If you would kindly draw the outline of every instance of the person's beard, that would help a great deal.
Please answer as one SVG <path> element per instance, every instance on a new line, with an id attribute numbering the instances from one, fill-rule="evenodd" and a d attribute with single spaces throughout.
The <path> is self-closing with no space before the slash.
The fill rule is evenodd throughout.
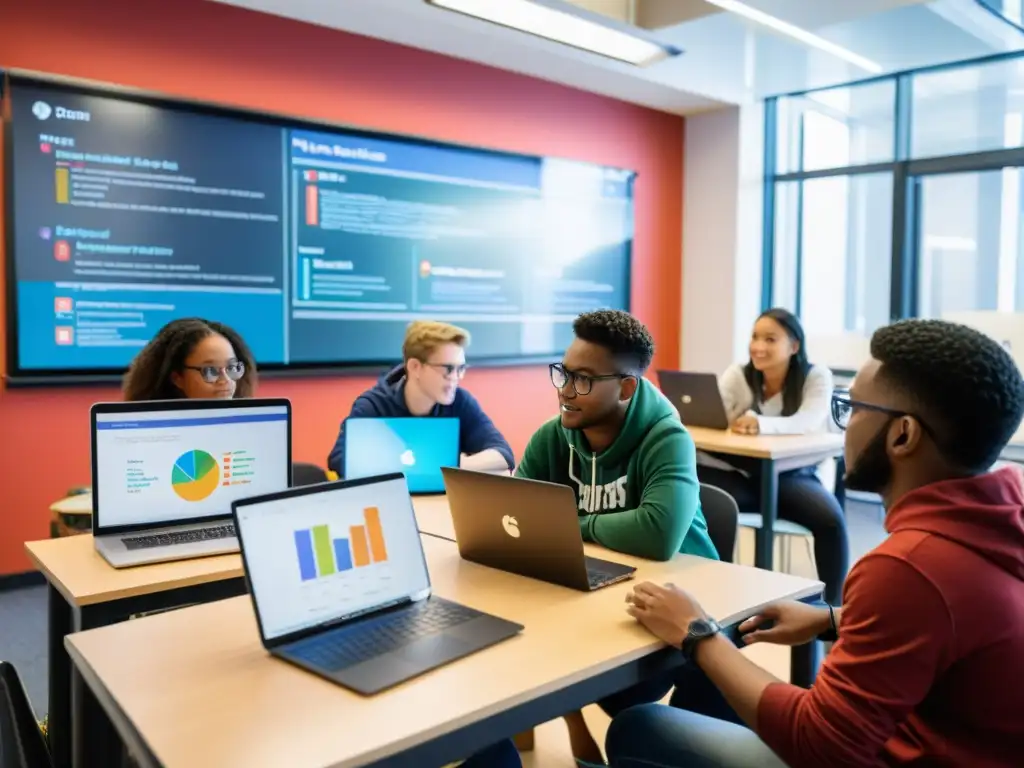
<path id="1" fill-rule="evenodd" d="M 892 473 L 892 465 L 887 452 L 887 442 L 889 423 L 888 421 L 878 432 L 855 459 L 853 465 L 847 468 L 844 479 L 846 489 L 861 492 L 879 494 L 890 484 Z"/>

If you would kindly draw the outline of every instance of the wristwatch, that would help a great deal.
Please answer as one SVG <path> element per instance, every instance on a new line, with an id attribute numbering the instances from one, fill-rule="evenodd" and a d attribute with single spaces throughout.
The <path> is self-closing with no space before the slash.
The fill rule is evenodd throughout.
<path id="1" fill-rule="evenodd" d="M 714 636 L 721 631 L 721 627 L 714 619 L 708 618 L 702 618 L 691 621 L 689 625 L 687 634 L 683 641 L 681 648 L 683 654 L 686 659 L 691 660 L 698 644 L 702 641 Z"/>

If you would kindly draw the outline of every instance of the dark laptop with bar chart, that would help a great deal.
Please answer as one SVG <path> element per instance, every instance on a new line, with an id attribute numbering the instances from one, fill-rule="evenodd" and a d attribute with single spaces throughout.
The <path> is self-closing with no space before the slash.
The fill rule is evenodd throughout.
<path id="1" fill-rule="evenodd" d="M 434 596 L 406 479 L 400 472 L 363 479 L 307 486 L 235 501 L 232 506 L 246 576 L 263 645 L 273 655 L 362 694 L 376 693 L 518 634 L 523 626 Z"/>

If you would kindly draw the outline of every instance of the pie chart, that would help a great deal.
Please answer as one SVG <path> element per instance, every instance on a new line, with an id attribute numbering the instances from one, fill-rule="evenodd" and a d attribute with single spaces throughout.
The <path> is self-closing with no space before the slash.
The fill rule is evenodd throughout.
<path id="1" fill-rule="evenodd" d="M 182 499 L 189 502 L 197 502 L 208 498 L 218 487 L 220 480 L 220 473 L 218 465 L 213 456 L 204 451 L 196 449 L 183 453 L 176 461 L 172 470 L 171 481 L 174 492 Z"/>

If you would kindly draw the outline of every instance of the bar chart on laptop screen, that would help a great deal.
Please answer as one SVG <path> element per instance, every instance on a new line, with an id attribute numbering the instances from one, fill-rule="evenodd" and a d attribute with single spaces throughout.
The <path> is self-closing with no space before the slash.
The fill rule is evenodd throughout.
<path id="1" fill-rule="evenodd" d="M 342 536 L 332 536 L 330 525 L 322 524 L 294 531 L 295 552 L 301 581 L 309 581 L 352 570 L 388 562 L 387 546 L 378 507 L 368 507 L 363 510 L 363 524 L 349 525 Z"/>
<path id="2" fill-rule="evenodd" d="M 269 638 L 305 627 L 320 621 L 353 615 L 370 608 L 418 594 L 429 588 L 429 578 L 411 501 L 404 478 L 383 482 L 372 482 L 242 506 L 236 510 L 247 568 L 265 632 Z"/>

